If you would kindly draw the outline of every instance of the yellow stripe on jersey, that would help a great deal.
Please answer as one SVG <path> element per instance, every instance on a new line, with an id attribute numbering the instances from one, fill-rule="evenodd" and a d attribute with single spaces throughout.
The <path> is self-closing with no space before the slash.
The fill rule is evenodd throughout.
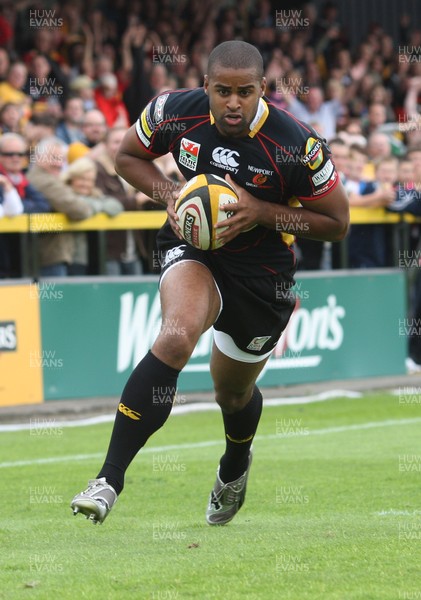
<path id="1" fill-rule="evenodd" d="M 149 127 L 147 121 L 146 116 L 146 112 L 147 108 L 145 108 L 142 113 L 141 116 L 141 121 L 143 130 L 145 134 L 149 137 L 151 137 L 152 133 L 153 133 Z"/>
<path id="2" fill-rule="evenodd" d="M 250 125 L 250 130 L 249 137 L 253 138 L 256 134 L 260 130 L 267 118 L 269 114 L 269 109 L 267 103 L 260 97 L 258 108 L 255 117 Z"/>
<path id="3" fill-rule="evenodd" d="M 295 241 L 295 236 L 291 234 L 282 231 L 281 235 L 282 241 L 288 245 L 286 246 L 291 246 Z M 292 196 L 288 201 L 288 206 L 294 207 L 298 207 L 302 205 L 300 203 L 296 196 Z"/>
<path id="4" fill-rule="evenodd" d="M 288 206 L 293 207 L 299 207 L 302 205 L 296 196 L 292 196 L 288 201 Z"/>
<path id="5" fill-rule="evenodd" d="M 295 241 L 295 236 L 293 235 L 282 232 L 281 235 L 282 240 L 288 247 L 292 245 Z"/>

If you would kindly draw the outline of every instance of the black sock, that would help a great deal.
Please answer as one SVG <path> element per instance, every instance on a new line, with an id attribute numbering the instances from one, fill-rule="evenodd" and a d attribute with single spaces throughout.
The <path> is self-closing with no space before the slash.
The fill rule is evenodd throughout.
<path id="1" fill-rule="evenodd" d="M 226 483 L 236 480 L 247 470 L 249 452 L 260 418 L 262 410 L 262 395 L 256 385 L 251 399 L 247 405 L 239 411 L 235 413 L 229 414 L 222 412 L 223 416 L 226 438 L 226 447 L 225 454 L 221 457 L 219 475 L 222 481 Z"/>
<path id="2" fill-rule="evenodd" d="M 171 411 L 175 395 L 179 371 L 165 364 L 149 351 L 134 370 L 126 383 L 116 415 L 114 426 L 105 462 L 97 478 L 105 477 L 108 483 L 113 486 L 117 493 L 121 493 L 124 486 L 124 475 L 129 465 L 140 449 L 145 444 L 149 437 L 165 423 Z"/>

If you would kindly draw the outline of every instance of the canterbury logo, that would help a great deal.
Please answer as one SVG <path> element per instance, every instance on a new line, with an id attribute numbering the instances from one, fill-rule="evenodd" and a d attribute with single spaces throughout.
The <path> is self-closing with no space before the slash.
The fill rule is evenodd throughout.
<path id="1" fill-rule="evenodd" d="M 240 156 L 238 152 L 233 150 L 226 149 L 222 147 L 218 147 L 213 150 L 212 155 L 213 160 L 217 163 L 220 164 L 231 167 L 238 167 L 239 163 L 237 162 L 235 157 L 239 157 Z"/>
<path id="2" fill-rule="evenodd" d="M 180 246 L 172 248 L 166 253 L 165 258 L 163 262 L 162 267 L 164 267 L 170 262 L 179 258 L 184 254 L 186 247 L 186 245 L 180 245 Z"/>
<path id="3" fill-rule="evenodd" d="M 134 420 L 140 420 L 141 416 L 141 414 L 131 409 L 124 405 L 125 404 L 120 403 L 118 407 L 118 411 L 119 411 L 126 416 Z"/>
<path id="4" fill-rule="evenodd" d="M 226 434 L 227 439 L 232 442 L 237 443 L 244 443 L 248 442 L 252 440 L 254 436 L 254 434 L 253 434 L 246 438 L 242 439 L 236 439 L 232 438 L 229 434 Z"/>

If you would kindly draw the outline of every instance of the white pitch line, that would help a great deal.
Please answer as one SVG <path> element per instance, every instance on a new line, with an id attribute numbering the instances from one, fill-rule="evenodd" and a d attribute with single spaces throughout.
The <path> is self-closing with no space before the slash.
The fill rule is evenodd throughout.
<path id="1" fill-rule="evenodd" d="M 387 509 L 389 510 L 384 510 L 375 512 L 374 515 L 379 516 L 414 516 L 421 515 L 421 510 L 415 509 L 411 511 L 407 510 L 399 509 Z"/>
<path id="2" fill-rule="evenodd" d="M 401 404 L 417 404 L 421 403 L 421 387 L 409 386 L 400 386 L 402 387 L 390 390 L 390 394 L 394 396 L 399 396 L 402 400 Z M 407 399 L 409 396 L 409 402 Z"/>
<path id="3" fill-rule="evenodd" d="M 34 434 L 43 433 L 54 433 L 54 430 L 69 427 L 74 427 L 94 425 L 99 424 L 113 422 L 115 418 L 115 411 L 111 414 L 102 415 L 88 418 L 62 421 L 58 421 L 54 418 L 39 418 L 30 419 L 29 423 L 8 424 L 0 425 L 0 433 L 5 432 L 12 432 L 30 430 L 34 431 Z M 272 398 L 264 400 L 264 406 L 300 405 L 330 400 L 343 397 L 351 399 L 363 397 L 361 393 L 347 390 L 332 390 L 311 395 L 279 398 Z M 199 403 L 180 404 L 176 404 L 170 414 L 175 416 L 189 413 L 211 411 L 219 411 L 220 409 L 216 402 L 197 402 Z M 178 396 L 179 401 L 182 396 Z"/>
<path id="4" fill-rule="evenodd" d="M 408 419 L 389 420 L 326 428 L 322 429 L 308 430 L 302 433 L 294 433 L 259 435 L 254 436 L 256 441 L 278 439 L 293 438 L 303 438 L 314 435 L 324 435 L 354 431 L 366 430 L 376 428 L 398 426 L 421 422 L 421 416 L 420 418 Z M 72 462 L 95 459 L 103 457 L 105 453 L 97 453 L 93 454 L 71 455 L 27 460 L 4 462 L 0 463 L 0 468 L 27 466 L 65 462 Z M 147 447 L 141 450 L 142 454 L 148 453 L 166 452 L 172 450 L 187 450 L 222 445 L 223 439 L 191 443 L 170 445 L 154 447 Z"/>

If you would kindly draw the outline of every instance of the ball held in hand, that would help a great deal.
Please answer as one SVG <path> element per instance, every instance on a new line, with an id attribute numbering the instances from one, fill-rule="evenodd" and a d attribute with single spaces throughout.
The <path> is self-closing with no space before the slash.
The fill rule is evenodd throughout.
<path id="1" fill-rule="evenodd" d="M 189 180 L 181 190 L 178 198 L 175 203 L 175 211 L 179 218 L 178 224 L 180 228 L 183 239 L 194 247 L 202 250 L 217 249 L 223 245 L 223 241 L 216 239 L 216 235 L 225 231 L 226 227 L 215 229 L 214 225 L 231 217 L 234 212 L 219 209 L 224 205 L 238 203 L 238 197 L 233 187 L 221 177 L 211 174 L 200 174 Z"/>

